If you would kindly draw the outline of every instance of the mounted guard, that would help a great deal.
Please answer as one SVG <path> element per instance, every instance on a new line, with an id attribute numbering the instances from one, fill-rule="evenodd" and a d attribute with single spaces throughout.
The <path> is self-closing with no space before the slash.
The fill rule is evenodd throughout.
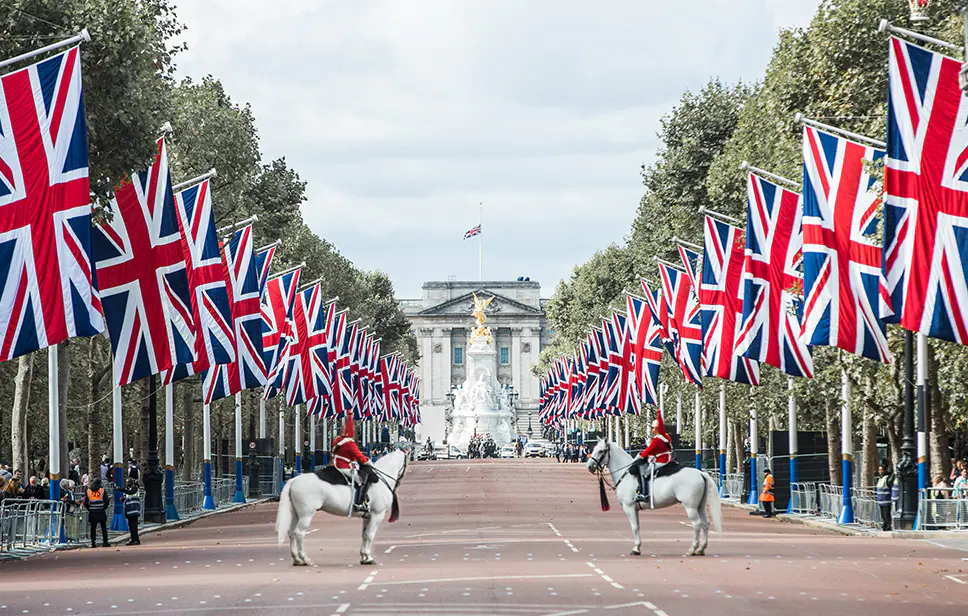
<path id="1" fill-rule="evenodd" d="M 352 418 L 346 418 L 343 431 L 333 441 L 333 466 L 340 471 L 354 489 L 354 498 L 353 511 L 365 513 L 369 510 L 367 496 L 369 485 L 378 479 L 369 460 L 360 450 L 355 441 L 355 425 Z"/>
<path id="2" fill-rule="evenodd" d="M 672 453 L 673 449 L 671 436 L 666 431 L 662 417 L 661 412 L 657 412 L 656 419 L 652 422 L 653 436 L 648 445 L 634 461 L 629 473 L 638 477 L 639 490 L 635 498 L 636 502 L 645 503 L 650 501 L 649 490 L 651 481 L 655 476 L 656 470 L 672 462 Z"/>

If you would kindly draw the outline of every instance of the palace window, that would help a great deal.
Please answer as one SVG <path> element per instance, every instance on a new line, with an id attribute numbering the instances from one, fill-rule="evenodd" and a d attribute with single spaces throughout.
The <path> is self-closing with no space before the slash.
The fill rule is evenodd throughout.
<path id="1" fill-rule="evenodd" d="M 463 354 L 464 348 L 459 346 L 454 348 L 454 364 L 458 366 L 463 365 L 464 361 Z"/>
<path id="2" fill-rule="evenodd" d="M 500 361 L 501 365 L 505 365 L 505 366 L 510 364 L 509 349 L 508 347 L 500 347 Z"/>

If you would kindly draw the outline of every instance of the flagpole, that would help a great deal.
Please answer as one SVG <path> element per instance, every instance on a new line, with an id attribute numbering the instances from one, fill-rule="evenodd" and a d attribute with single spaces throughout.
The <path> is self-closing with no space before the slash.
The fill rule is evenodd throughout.
<path id="1" fill-rule="evenodd" d="M 483 268 L 482 264 L 483 254 L 483 229 L 482 225 L 483 221 L 483 204 L 484 203 L 480 202 L 479 231 L 478 235 L 479 237 L 479 281 L 483 281 Z"/>
<path id="2" fill-rule="evenodd" d="M 91 38 L 88 31 L 85 27 L 76 35 L 67 39 L 54 43 L 38 49 L 30 51 L 8 59 L 0 61 L 0 69 L 5 68 L 18 62 L 35 57 L 39 56 L 45 53 L 78 43 L 90 42 Z"/>

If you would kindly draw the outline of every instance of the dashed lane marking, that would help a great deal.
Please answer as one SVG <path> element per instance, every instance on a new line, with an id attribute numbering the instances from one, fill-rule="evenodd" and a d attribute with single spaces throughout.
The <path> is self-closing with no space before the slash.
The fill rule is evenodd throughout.
<path id="1" fill-rule="evenodd" d="M 564 538 L 564 543 L 574 552 L 579 552 L 579 551 L 569 540 L 565 539 Z"/>
<path id="2" fill-rule="evenodd" d="M 968 582 L 964 581 L 953 575 L 947 575 L 944 577 L 960 584 L 968 584 Z"/>
<path id="3" fill-rule="evenodd" d="M 607 575 L 599 568 L 592 562 L 589 561 L 585 563 L 591 568 L 604 580 L 614 587 L 618 589 L 624 589 L 624 586 L 614 581 L 611 577 Z"/>
<path id="4" fill-rule="evenodd" d="M 391 553 L 397 546 L 398 545 L 391 545 L 390 547 L 386 549 L 384 553 L 387 554 Z"/>
<path id="5" fill-rule="evenodd" d="M 551 522 L 546 523 L 548 524 L 549 528 L 553 531 L 556 536 L 561 537 L 562 535 Z"/>
<path id="6" fill-rule="evenodd" d="M 365 590 L 373 580 L 376 576 L 379 571 L 375 571 L 367 577 L 364 581 L 357 589 L 358 591 Z"/>
<path id="7" fill-rule="evenodd" d="M 350 605 L 349 603 L 343 603 L 345 604 L 341 604 L 333 613 L 332 616 L 338 616 L 343 613 L 346 612 Z"/>

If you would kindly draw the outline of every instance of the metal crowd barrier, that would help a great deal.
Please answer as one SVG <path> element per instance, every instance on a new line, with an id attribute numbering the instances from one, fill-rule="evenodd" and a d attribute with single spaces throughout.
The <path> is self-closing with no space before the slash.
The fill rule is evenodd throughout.
<path id="1" fill-rule="evenodd" d="M 870 487 L 856 487 L 852 489 L 852 502 L 854 510 L 854 522 L 858 524 L 877 528 L 881 528 L 883 524 L 883 520 L 880 507 L 877 503 L 876 498 L 876 488 Z"/>
<path id="2" fill-rule="evenodd" d="M 744 479 L 744 473 L 727 473 L 724 477 L 723 488 L 723 498 L 730 500 L 737 501 L 741 499 L 743 491 Z"/>
<path id="3" fill-rule="evenodd" d="M 843 487 L 829 484 L 818 484 L 818 494 L 819 514 L 823 517 L 831 518 L 836 520 L 839 516 L 843 501 Z"/>
<path id="4" fill-rule="evenodd" d="M 0 552 L 49 548 L 60 543 L 64 522 L 65 504 L 58 501 L 42 500 L 6 499 L 0 507 Z"/>
<path id="5" fill-rule="evenodd" d="M 791 485 L 791 498 L 788 513 L 796 515 L 813 515 L 817 513 L 819 508 L 817 488 L 817 482 L 796 482 Z"/>
<path id="6" fill-rule="evenodd" d="M 968 490 L 956 490 L 952 488 L 927 488 L 920 491 L 918 515 L 919 530 L 963 530 L 968 529 Z"/>

